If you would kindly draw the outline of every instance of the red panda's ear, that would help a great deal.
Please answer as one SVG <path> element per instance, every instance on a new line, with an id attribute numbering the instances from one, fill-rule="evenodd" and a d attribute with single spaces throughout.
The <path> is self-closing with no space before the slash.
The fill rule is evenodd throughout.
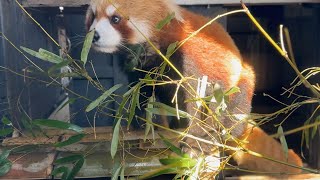
<path id="1" fill-rule="evenodd" d="M 95 16 L 91 8 L 89 7 L 87 11 L 86 16 L 85 23 L 87 33 L 89 31 L 92 24 L 95 18 Z"/>

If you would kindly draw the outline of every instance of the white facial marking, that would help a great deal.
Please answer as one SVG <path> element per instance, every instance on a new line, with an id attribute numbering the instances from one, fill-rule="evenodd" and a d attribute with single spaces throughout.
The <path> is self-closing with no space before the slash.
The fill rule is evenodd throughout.
<path id="1" fill-rule="evenodd" d="M 240 78 L 241 73 L 242 69 L 242 65 L 240 61 L 238 60 L 240 59 L 231 59 L 231 70 L 232 68 L 231 72 L 233 72 L 230 78 L 231 80 L 231 85 L 232 87 L 236 86 Z"/>
<path id="2" fill-rule="evenodd" d="M 100 36 L 99 40 L 94 43 L 94 46 L 96 50 L 108 53 L 111 53 L 117 50 L 119 45 L 121 44 L 122 38 L 120 33 L 111 25 L 109 20 L 105 18 L 98 20 L 97 22 L 95 19 L 90 29 L 90 30 L 95 29 L 96 33 Z"/>
<path id="3" fill-rule="evenodd" d="M 130 18 L 130 20 L 131 22 L 128 21 L 128 26 L 133 30 L 134 34 L 132 39 L 130 39 L 130 43 L 136 44 L 146 42 L 146 38 L 144 37 L 150 38 L 151 34 L 150 27 L 146 21 L 141 20 L 134 18 Z"/>
<path id="4" fill-rule="evenodd" d="M 89 31 L 91 31 L 96 27 L 97 21 L 96 19 L 95 19 L 89 29 Z"/>
<path id="5" fill-rule="evenodd" d="M 110 5 L 106 8 L 106 12 L 107 16 L 111 16 L 116 12 L 116 8 L 115 5 Z"/>
<path id="6" fill-rule="evenodd" d="M 166 5 L 167 3 L 168 8 L 173 12 L 175 13 L 175 17 L 178 21 L 183 22 L 184 22 L 184 20 L 179 6 L 175 3 L 170 0 L 167 0 Z"/>

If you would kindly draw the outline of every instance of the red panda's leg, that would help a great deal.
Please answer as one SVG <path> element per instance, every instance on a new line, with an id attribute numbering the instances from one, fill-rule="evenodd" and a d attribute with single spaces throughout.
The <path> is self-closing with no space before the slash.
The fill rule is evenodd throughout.
<path id="1" fill-rule="evenodd" d="M 240 136 L 246 131 L 247 127 L 247 121 L 251 111 L 252 106 L 251 106 L 253 94 L 254 93 L 255 79 L 254 74 L 250 67 L 244 65 L 238 82 L 236 86 L 240 88 L 240 92 L 234 94 L 230 96 L 230 98 L 228 106 L 228 112 L 226 117 L 222 119 L 222 123 L 226 128 L 230 130 L 231 134 L 235 137 L 239 137 Z"/>
<path id="2" fill-rule="evenodd" d="M 186 132 L 190 135 L 194 136 L 194 137 L 209 141 L 216 141 L 216 139 L 215 135 L 217 134 L 215 124 L 213 119 L 207 115 L 204 114 L 206 113 L 204 109 L 205 108 L 198 108 L 195 102 L 188 102 L 190 103 L 185 103 L 185 109 L 192 117 L 193 118 L 189 119 L 187 130 Z M 202 154 L 206 154 L 207 155 L 212 154 L 212 149 L 215 147 L 211 144 L 199 141 L 193 138 L 187 137 L 185 137 L 182 144 L 183 150 L 193 156 L 198 156 Z M 186 99 L 188 99 L 188 96 L 187 97 Z"/>

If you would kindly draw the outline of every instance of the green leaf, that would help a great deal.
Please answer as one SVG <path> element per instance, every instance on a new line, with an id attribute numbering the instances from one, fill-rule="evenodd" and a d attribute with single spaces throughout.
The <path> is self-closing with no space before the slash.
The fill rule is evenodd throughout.
<path id="1" fill-rule="evenodd" d="M 12 166 L 12 162 L 8 160 L 5 160 L 0 166 L 0 177 L 5 175 L 10 171 Z"/>
<path id="2" fill-rule="evenodd" d="M 40 126 L 44 126 L 53 128 L 67 130 L 71 130 L 79 133 L 83 132 L 83 129 L 80 127 L 76 125 L 65 122 L 60 121 L 58 120 L 42 119 L 35 119 L 37 120 L 33 120 L 33 124 Z"/>
<path id="3" fill-rule="evenodd" d="M 69 104 L 70 105 L 74 103 L 77 99 L 78 98 L 69 98 L 69 100 L 62 105 L 58 110 L 58 112 L 62 109 L 67 105 Z"/>
<path id="4" fill-rule="evenodd" d="M 181 149 L 172 144 L 168 139 L 163 136 L 159 134 L 159 135 L 164 142 L 167 147 L 172 151 L 178 155 L 181 156 L 185 155 L 184 154 Z"/>
<path id="5" fill-rule="evenodd" d="M 224 93 L 220 86 L 219 85 L 215 85 L 214 93 L 214 97 L 217 103 L 219 104 L 223 101 L 224 97 Z"/>
<path id="6" fill-rule="evenodd" d="M 22 46 L 20 46 L 21 49 L 32 56 L 37 57 L 38 56 L 38 52 Z"/>
<path id="7" fill-rule="evenodd" d="M 95 31 L 93 30 L 89 32 L 86 36 L 83 46 L 81 53 L 81 60 L 85 66 L 86 62 L 87 64 L 88 55 L 91 48 L 93 39 L 94 37 Z"/>
<path id="8" fill-rule="evenodd" d="M 119 119 L 118 119 L 116 124 L 114 128 L 113 137 L 112 135 L 111 150 L 111 156 L 114 160 L 114 158 L 117 152 L 119 140 L 119 137 L 120 125 L 122 117 Z"/>
<path id="9" fill-rule="evenodd" d="M 84 158 L 84 156 L 79 154 L 75 155 L 72 155 L 65 157 L 57 159 L 54 163 L 55 164 L 66 164 L 73 163 L 79 160 Z"/>
<path id="10" fill-rule="evenodd" d="M 279 137 L 283 150 L 285 154 L 286 159 L 288 160 L 288 147 L 284 134 L 282 126 L 279 126 L 278 129 L 278 133 Z"/>
<path id="11" fill-rule="evenodd" d="M 177 157 L 173 158 L 169 158 L 163 159 L 159 159 L 160 163 L 164 165 L 175 164 L 177 164 L 177 167 L 182 168 L 191 168 L 195 166 L 197 162 L 196 160 L 189 158 L 178 158 L 180 157 L 176 158 Z"/>
<path id="12" fill-rule="evenodd" d="M 10 150 L 4 149 L 3 149 L 1 154 L 0 157 L 0 164 L 4 164 L 5 161 L 6 163 L 8 156 L 9 158 L 9 156 L 11 152 Z"/>
<path id="13" fill-rule="evenodd" d="M 91 103 L 90 103 L 86 109 L 86 112 L 90 112 L 91 111 L 95 108 L 106 99 L 114 92 L 121 87 L 122 87 L 122 84 L 118 84 L 114 86 L 102 94 L 101 96 Z"/>
<path id="14" fill-rule="evenodd" d="M 65 60 L 61 62 L 57 64 L 56 64 L 53 66 L 49 68 L 48 73 L 50 75 L 54 73 L 52 72 L 59 70 L 64 67 L 69 65 L 69 64 L 73 62 L 72 60 Z"/>
<path id="15" fill-rule="evenodd" d="M 64 59 L 57 55 L 41 48 L 40 48 L 38 52 L 35 51 L 28 48 L 24 47 L 21 46 L 20 48 L 29 54 L 42 60 L 57 64 L 63 62 L 64 60 Z"/>
<path id="16" fill-rule="evenodd" d="M 68 173 L 69 169 L 67 167 L 63 166 L 61 167 L 56 168 L 52 171 L 51 175 L 54 176 L 56 176 L 62 173 L 62 177 L 61 178 L 62 180 L 66 180 L 69 172 Z"/>
<path id="17" fill-rule="evenodd" d="M 35 151 L 36 150 L 40 148 L 40 146 L 38 145 L 27 145 L 23 146 L 19 146 L 12 149 L 12 152 L 15 153 L 24 154 L 28 154 Z"/>
<path id="18" fill-rule="evenodd" d="M 157 29 L 160 30 L 166 25 L 170 23 L 175 17 L 175 13 L 174 12 L 172 13 L 167 15 L 164 19 L 159 22 L 156 26 Z"/>
<path id="19" fill-rule="evenodd" d="M 140 97 L 140 86 L 137 86 L 135 90 L 133 92 L 131 101 L 131 105 L 129 111 L 128 126 L 130 126 L 132 121 L 135 114 L 136 107 L 138 107 L 140 109 L 139 99 Z"/>
<path id="20" fill-rule="evenodd" d="M 125 168 L 123 166 L 121 169 L 120 176 L 120 180 L 125 180 Z"/>
<path id="21" fill-rule="evenodd" d="M 13 129 L 11 128 L 6 128 L 1 130 L 0 131 L 0 137 L 3 137 L 8 135 L 12 133 L 13 133 Z"/>
<path id="22" fill-rule="evenodd" d="M 132 87 L 125 93 L 124 93 L 123 97 L 126 97 L 132 94 L 132 92 L 137 88 L 135 87 L 139 86 L 139 83 L 138 83 Z"/>
<path id="23" fill-rule="evenodd" d="M 311 136 L 312 140 L 315 136 L 317 132 L 318 128 L 318 126 L 314 126 L 312 130 Z M 320 116 L 319 116 L 315 119 L 315 123 L 320 122 Z"/>
<path id="24" fill-rule="evenodd" d="M 124 97 L 120 105 L 119 106 L 118 110 L 117 111 L 116 116 L 118 117 L 122 116 L 124 108 L 126 105 L 128 101 L 130 96 L 125 96 L 127 97 Z"/>
<path id="25" fill-rule="evenodd" d="M 12 126 L 10 125 L 12 125 L 12 123 L 8 118 L 4 116 L 1 120 L 4 125 Z"/>
<path id="26" fill-rule="evenodd" d="M 28 116 L 24 115 L 23 116 L 21 119 L 21 124 L 22 122 L 23 129 L 27 130 L 27 131 L 32 133 L 33 136 L 35 136 L 33 130 L 34 132 L 34 125 L 33 125 L 31 120 L 30 120 Z"/>
<path id="27" fill-rule="evenodd" d="M 229 96 L 236 93 L 240 93 L 241 91 L 239 87 L 232 87 L 232 88 L 228 90 L 225 94 L 225 96 Z"/>
<path id="28" fill-rule="evenodd" d="M 168 46 L 166 54 L 167 59 L 168 58 L 170 58 L 174 52 L 179 42 L 178 41 L 173 43 L 172 43 Z"/>
<path id="29" fill-rule="evenodd" d="M 174 108 L 165 104 L 157 102 L 153 102 L 152 104 L 156 107 L 160 107 L 158 108 L 146 108 L 146 111 L 148 111 L 154 114 L 160 115 L 171 116 L 177 117 L 177 112 L 176 108 Z M 178 110 L 179 116 L 182 118 L 189 118 L 192 116 L 188 114 L 188 113 L 181 110 Z"/>
<path id="30" fill-rule="evenodd" d="M 118 180 L 120 172 L 122 168 L 122 166 L 119 166 L 117 170 L 116 170 L 112 176 L 112 180 Z"/>
<path id="31" fill-rule="evenodd" d="M 64 59 L 59 56 L 44 49 L 40 48 L 39 51 L 38 55 L 37 57 L 45 61 L 51 62 L 57 64 L 58 64 L 64 61 Z"/>
<path id="32" fill-rule="evenodd" d="M 85 134 L 78 134 L 70 137 L 65 141 L 56 143 L 56 144 L 53 145 L 56 147 L 62 147 L 77 143 L 78 142 L 82 140 L 85 136 Z"/>
<path id="33" fill-rule="evenodd" d="M 69 180 L 71 180 L 75 178 L 78 173 L 81 169 L 84 163 L 85 159 L 83 158 L 82 158 L 78 160 L 75 164 L 73 168 L 69 174 L 67 178 Z"/>

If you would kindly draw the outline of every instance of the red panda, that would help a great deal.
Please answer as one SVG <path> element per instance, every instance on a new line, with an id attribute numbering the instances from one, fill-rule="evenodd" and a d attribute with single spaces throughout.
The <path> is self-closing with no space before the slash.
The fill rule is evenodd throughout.
<path id="1" fill-rule="evenodd" d="M 234 115 L 234 118 L 230 118 L 227 114 L 224 118 L 219 119 L 222 125 L 227 129 L 232 129 L 231 134 L 240 140 L 245 140 L 249 142 L 242 146 L 264 155 L 270 156 L 278 160 L 287 161 L 280 144 L 257 127 L 253 128 L 253 125 L 248 125 L 246 117 L 251 111 L 251 103 L 255 85 L 255 75 L 251 67 L 243 62 L 240 52 L 232 39 L 220 24 L 215 22 L 199 32 L 196 36 L 191 38 L 182 46 L 177 51 L 171 58 L 172 62 L 185 77 L 190 77 L 199 78 L 207 75 L 209 82 L 219 84 L 224 91 L 236 86 L 240 88 L 241 92 L 230 96 L 228 108 L 229 113 Z M 207 23 L 208 19 L 200 15 L 191 12 L 185 9 L 180 7 L 170 0 L 92 0 L 86 16 L 86 26 L 88 31 L 95 28 L 95 33 L 93 41 L 93 46 L 96 50 L 107 53 L 112 53 L 117 51 L 127 44 L 139 44 L 146 43 L 146 38 L 150 39 L 152 43 L 156 44 L 162 52 L 166 50 L 169 45 L 175 42 L 180 42 L 187 38 L 193 32 L 197 30 Z M 178 92 L 179 100 L 179 104 L 183 110 L 196 117 L 189 120 L 188 134 L 207 139 L 208 133 L 215 132 L 217 122 L 211 116 L 204 113 L 199 113 L 195 102 L 185 102 L 196 97 L 186 90 L 182 90 Z M 296 168 L 292 168 L 251 156 L 242 152 L 235 152 L 234 158 L 237 162 L 239 166 L 253 170 L 272 172 L 298 173 L 302 170 Z M 176 87 L 170 86 L 164 91 L 159 89 L 158 93 L 159 99 L 170 105 Z M 175 13 L 174 19 L 167 25 L 160 30 L 155 27 L 158 23 L 172 13 Z M 290 149 L 288 162 L 298 166 L 302 166 L 302 160 Z M 192 139 L 185 139 L 185 144 L 187 144 L 193 149 L 203 149 L 203 147 L 198 147 L 199 143 Z M 157 60 L 145 63 L 143 69 L 148 70 L 160 64 Z M 171 69 L 167 75 L 176 80 L 179 78 L 178 74 Z M 189 83 L 193 88 L 197 89 L 197 81 L 190 81 Z M 235 143 L 229 142 L 228 145 L 236 146 Z M 213 91 L 208 91 L 206 95 L 213 94 Z M 216 108 L 210 106 L 210 110 Z"/>

